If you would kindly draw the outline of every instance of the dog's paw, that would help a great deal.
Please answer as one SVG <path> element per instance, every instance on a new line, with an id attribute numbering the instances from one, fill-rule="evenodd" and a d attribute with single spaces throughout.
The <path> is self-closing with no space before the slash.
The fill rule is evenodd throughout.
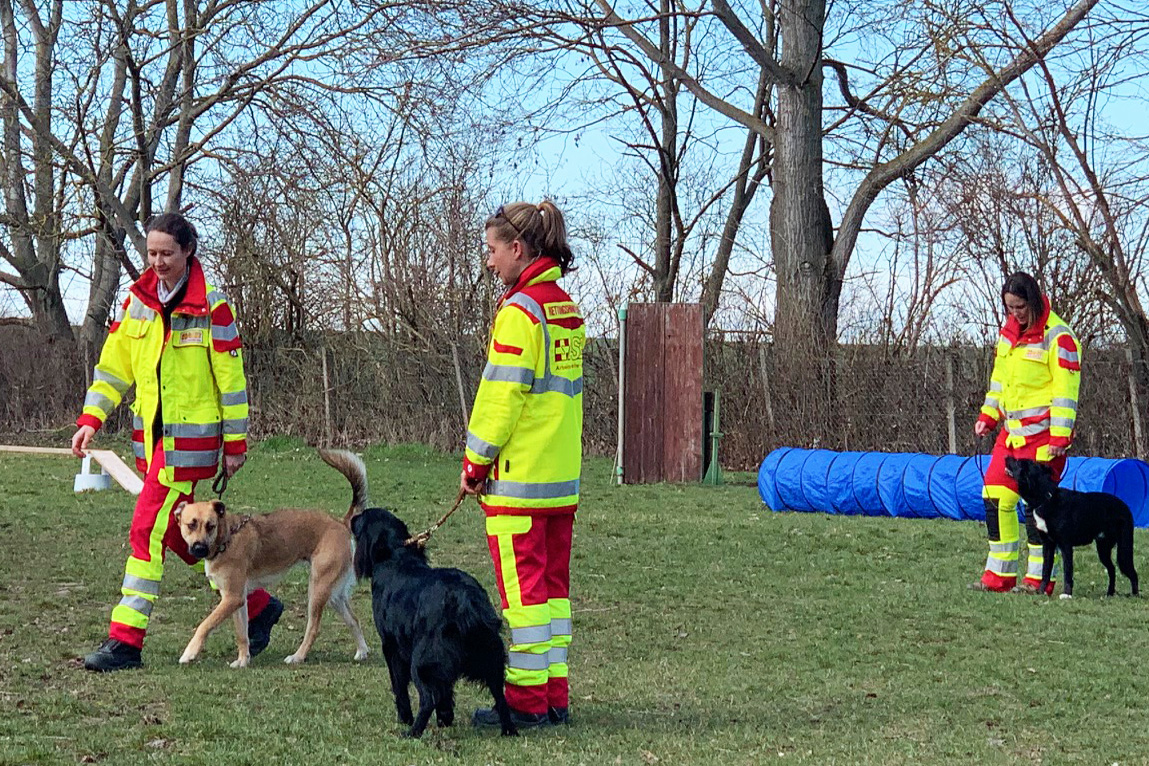
<path id="1" fill-rule="evenodd" d="M 240 657 L 230 663 L 230 667 L 234 669 L 246 668 L 249 666 L 250 658 L 244 657 Z"/>
<path id="2" fill-rule="evenodd" d="M 287 656 L 284 660 L 285 664 L 292 665 L 301 664 L 305 661 L 306 657 L 300 655 L 298 653 Z"/>
<path id="3" fill-rule="evenodd" d="M 179 664 L 188 664 L 192 662 L 196 659 L 197 655 L 186 649 L 179 659 Z"/>
<path id="4" fill-rule="evenodd" d="M 354 658 L 355 661 L 360 661 L 364 660 L 368 657 L 369 651 L 366 649 L 360 649 L 355 653 Z"/>
<path id="5" fill-rule="evenodd" d="M 1065 600 L 1072 599 L 1072 594 L 1062 593 L 1059 598 L 1062 600 Z"/>

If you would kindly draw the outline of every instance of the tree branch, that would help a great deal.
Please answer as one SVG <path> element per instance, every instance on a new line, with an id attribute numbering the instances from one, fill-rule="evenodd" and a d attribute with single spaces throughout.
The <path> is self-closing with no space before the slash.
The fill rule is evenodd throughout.
<path id="1" fill-rule="evenodd" d="M 766 48 L 742 22 L 725 0 L 710 0 L 714 14 L 739 42 L 747 53 L 764 71 L 770 84 L 781 85 L 798 85 L 798 78 L 788 71 L 777 62 Z"/>
<path id="2" fill-rule="evenodd" d="M 1007 86 L 1031 68 L 1073 29 L 1100 0 L 1078 0 L 1060 20 L 1020 53 L 1000 72 L 993 73 L 967 97 L 947 119 L 925 138 L 888 162 L 880 163 L 869 172 L 853 195 L 844 215 L 831 253 L 832 267 L 838 280 L 844 279 L 846 268 L 858 237 L 865 214 L 880 192 L 893 181 L 908 174 L 924 162 L 935 155 L 974 121 L 981 109 Z"/>

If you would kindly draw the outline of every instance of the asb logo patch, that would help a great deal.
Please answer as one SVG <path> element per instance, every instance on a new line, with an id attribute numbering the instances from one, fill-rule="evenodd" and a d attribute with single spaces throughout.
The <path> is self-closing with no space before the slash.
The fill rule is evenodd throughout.
<path id="1" fill-rule="evenodd" d="M 554 349 L 554 361 L 556 364 L 564 362 L 576 361 L 581 359 L 584 342 L 582 338 L 576 337 L 574 338 L 559 338 L 555 340 Z"/>

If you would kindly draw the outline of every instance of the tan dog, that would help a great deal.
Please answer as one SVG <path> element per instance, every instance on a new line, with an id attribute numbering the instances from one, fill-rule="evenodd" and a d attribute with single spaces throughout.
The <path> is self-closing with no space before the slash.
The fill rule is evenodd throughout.
<path id="1" fill-rule="evenodd" d="M 209 634 L 229 616 L 233 614 L 239 655 L 230 667 L 246 667 L 250 660 L 246 595 L 253 590 L 273 584 L 295 564 L 310 561 L 308 620 L 303 640 L 296 652 L 285 659 L 288 664 L 302 663 L 316 639 L 324 606 L 329 602 L 353 633 L 357 644 L 355 660 L 363 660 L 369 652 L 362 630 L 350 607 L 350 595 L 356 581 L 352 565 L 353 542 L 348 528 L 337 519 L 318 511 L 286 509 L 263 515 L 233 517 L 219 499 L 205 502 L 181 503 L 174 511 L 183 538 L 193 556 L 205 560 L 206 575 L 219 589 L 222 600 L 198 627 L 179 660 L 183 665 L 198 657 Z"/>

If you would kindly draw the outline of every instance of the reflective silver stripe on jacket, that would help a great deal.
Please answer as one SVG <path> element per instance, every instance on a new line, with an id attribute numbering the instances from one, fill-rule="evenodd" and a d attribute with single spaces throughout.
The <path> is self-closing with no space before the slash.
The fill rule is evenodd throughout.
<path id="1" fill-rule="evenodd" d="M 133 429 L 142 431 L 144 427 L 144 423 L 142 417 L 137 415 L 133 415 L 132 423 Z"/>
<path id="2" fill-rule="evenodd" d="M 1045 334 L 1043 338 L 1043 342 L 1046 349 L 1050 347 L 1054 339 L 1061 334 L 1067 334 L 1073 336 L 1071 329 L 1067 326 L 1063 324 L 1057 324 L 1046 329 Z"/>
<path id="3" fill-rule="evenodd" d="M 85 397 L 84 404 L 85 408 L 91 406 L 95 407 L 106 413 L 110 413 L 114 409 L 114 405 L 108 397 L 96 391 L 88 391 Z"/>
<path id="4" fill-rule="evenodd" d="M 221 424 L 217 422 L 205 424 L 177 423 L 171 424 L 165 423 L 163 429 L 164 435 L 179 438 L 201 438 L 217 436 L 221 435 Z"/>
<path id="5" fill-rule="evenodd" d="M 548 499 L 565 497 L 579 494 L 579 479 L 569 481 L 542 483 L 528 483 L 499 480 L 488 481 L 486 494 L 525 499 Z"/>
<path id="6" fill-rule="evenodd" d="M 990 393 L 999 392 L 1003 392 L 1003 384 L 999 381 L 991 381 L 989 391 Z"/>
<path id="7" fill-rule="evenodd" d="M 178 450 L 165 451 L 165 462 L 167 466 L 178 467 L 205 467 L 217 465 L 219 461 L 220 449 L 198 451 Z"/>
<path id="8" fill-rule="evenodd" d="M 1010 427 L 1008 423 L 1006 425 L 1007 431 L 1011 434 L 1027 437 L 1042 433 L 1050 428 L 1050 419 L 1046 418 L 1039 422 L 1015 428 Z"/>
<path id="9" fill-rule="evenodd" d="M 1058 346 L 1058 355 L 1059 359 L 1070 362 L 1079 363 L 1079 354 L 1075 351 L 1071 352 Z"/>
<path id="10" fill-rule="evenodd" d="M 515 383 L 529 386 L 533 386 L 535 378 L 533 370 L 520 367 L 487 363 L 482 376 L 484 380 Z"/>
<path id="11" fill-rule="evenodd" d="M 150 616 L 153 606 L 153 602 L 141 596 L 123 596 L 119 603 L 120 606 L 128 608 L 138 612 L 146 617 Z"/>
<path id="12" fill-rule="evenodd" d="M 124 381 L 117 376 L 110 373 L 97 367 L 94 369 L 93 380 L 104 382 L 108 384 L 119 393 L 123 395 L 131 385 Z"/>
<path id="13" fill-rule="evenodd" d="M 214 341 L 222 342 L 233 341 L 239 337 L 237 326 L 234 321 L 226 325 L 211 324 L 211 336 Z"/>
<path id="14" fill-rule="evenodd" d="M 222 393 L 220 400 L 222 406 L 231 406 L 244 404 L 248 404 L 248 397 L 246 389 L 236 392 L 226 393 Z"/>
<path id="15" fill-rule="evenodd" d="M 535 379 L 531 387 L 531 393 L 539 393 L 552 392 L 559 393 L 572 397 L 582 393 L 583 387 L 582 377 L 573 380 L 557 375 L 552 375 L 546 378 Z"/>
<path id="16" fill-rule="evenodd" d="M 1070 429 L 1074 428 L 1075 418 L 1052 417 L 1050 420 L 1050 427 L 1060 427 Z"/>
<path id="17" fill-rule="evenodd" d="M 548 654 L 537 654 L 508 651 L 508 667 L 523 670 L 545 670 L 549 667 Z"/>
<path id="18" fill-rule="evenodd" d="M 148 307 L 137 300 L 133 300 L 129 303 L 128 314 L 133 319 L 149 321 L 156 317 L 156 311 Z"/>
<path id="19" fill-rule="evenodd" d="M 500 448 L 478 437 L 468 430 L 466 437 L 466 447 L 475 453 L 485 458 L 493 459 L 498 455 Z"/>
<path id="20" fill-rule="evenodd" d="M 224 293 L 215 289 L 211 289 L 207 294 L 206 298 L 209 308 L 214 306 L 216 303 L 227 300 Z"/>
<path id="21" fill-rule="evenodd" d="M 987 396 L 982 406 L 987 407 L 994 410 L 1000 410 L 1000 404 L 999 399 L 995 397 Z"/>
<path id="22" fill-rule="evenodd" d="M 248 418 L 236 418 L 234 419 L 226 419 L 222 421 L 223 435 L 242 435 L 247 433 Z"/>
<path id="23" fill-rule="evenodd" d="M 515 645 L 543 643 L 551 639 L 551 629 L 550 625 L 520 627 L 511 629 L 511 643 Z"/>
<path id="24" fill-rule="evenodd" d="M 207 316 L 196 316 L 181 314 L 173 314 L 171 318 L 171 327 L 173 331 L 177 331 L 193 329 L 206 329 L 210 324 L 210 318 Z"/>
<path id="25" fill-rule="evenodd" d="M 1023 409 L 1007 411 L 1007 417 L 1011 419 L 1021 419 L 1029 417 L 1033 417 L 1046 414 L 1050 408 L 1044 406 L 1040 406 Z"/>
<path id="26" fill-rule="evenodd" d="M 548 651 L 548 663 L 552 665 L 555 664 L 563 664 L 567 663 L 568 651 L 567 647 L 551 647 Z"/>
<path id="27" fill-rule="evenodd" d="M 552 618 L 550 626 L 552 636 L 567 636 L 571 635 L 572 629 L 572 620 L 569 618 Z"/>
<path id="28" fill-rule="evenodd" d="M 159 596 L 160 583 L 157 581 L 149 580 L 132 575 L 125 575 L 122 584 L 123 588 L 149 594 L 155 596 Z"/>

